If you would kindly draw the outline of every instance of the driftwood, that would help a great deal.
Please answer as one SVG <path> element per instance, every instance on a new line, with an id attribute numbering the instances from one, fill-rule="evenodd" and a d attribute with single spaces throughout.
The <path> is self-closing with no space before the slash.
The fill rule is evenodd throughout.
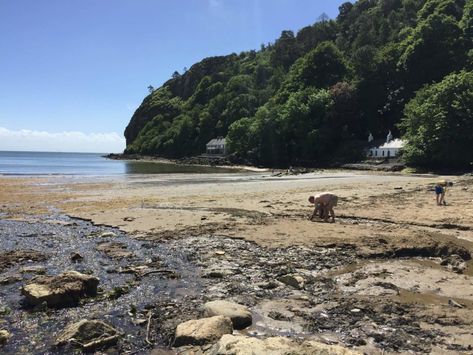
<path id="1" fill-rule="evenodd" d="M 119 334 L 113 335 L 106 334 L 102 334 L 100 337 L 95 340 L 91 341 L 87 343 L 82 343 L 73 338 L 69 340 L 71 343 L 76 344 L 81 347 L 84 351 L 92 351 L 96 349 L 104 346 L 107 345 L 115 344 L 118 340 L 120 336 Z"/>
<path id="2" fill-rule="evenodd" d="M 150 328 L 152 315 L 152 311 L 149 311 L 148 321 L 146 331 L 146 336 L 145 340 L 147 344 L 152 345 L 154 344 L 149 340 Z"/>

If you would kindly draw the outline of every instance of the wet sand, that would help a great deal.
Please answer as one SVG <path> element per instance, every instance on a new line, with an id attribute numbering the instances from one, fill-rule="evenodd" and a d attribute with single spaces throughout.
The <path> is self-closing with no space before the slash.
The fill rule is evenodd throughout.
<path id="1" fill-rule="evenodd" d="M 230 271 L 221 278 L 204 281 L 205 299 L 231 298 L 251 306 L 258 321 L 250 332 L 262 337 L 269 334 L 311 337 L 329 343 L 337 343 L 374 354 L 386 351 L 445 353 L 470 353 L 473 346 L 473 270 L 471 259 L 473 248 L 473 178 L 465 176 L 441 177 L 335 171 L 326 171 L 309 174 L 276 176 L 268 172 L 227 174 L 144 176 L 110 178 L 36 177 L 32 178 L 0 177 L 0 217 L 6 221 L 46 223 L 45 216 L 64 214 L 104 226 L 117 227 L 130 238 L 155 243 L 179 245 L 193 250 L 195 265 L 203 271 L 216 267 Z M 307 220 L 313 209 L 307 201 L 308 196 L 322 191 L 331 191 L 339 196 L 336 223 Z M 455 182 L 446 192 L 447 206 L 436 206 L 433 184 L 441 178 Z M 277 282 L 275 288 L 250 288 L 240 276 L 252 272 L 257 283 Z M 300 275 L 306 282 L 300 289 L 285 285 L 277 279 L 285 275 Z M 216 258 L 213 252 L 226 249 L 224 257 Z M 277 274 L 270 260 L 280 260 Z M 237 251 L 243 244 L 249 255 Z M 264 262 L 260 260 L 260 255 L 267 255 Z"/>

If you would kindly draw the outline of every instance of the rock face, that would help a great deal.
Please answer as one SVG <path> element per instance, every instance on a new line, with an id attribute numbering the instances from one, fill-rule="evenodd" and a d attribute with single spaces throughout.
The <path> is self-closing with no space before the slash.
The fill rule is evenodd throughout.
<path id="1" fill-rule="evenodd" d="M 232 302 L 221 300 L 214 301 L 208 302 L 204 305 L 205 314 L 208 316 L 216 316 L 220 315 L 225 316 L 231 319 L 234 329 L 244 329 L 252 324 L 252 315 L 248 308 L 242 305 Z"/>
<path id="2" fill-rule="evenodd" d="M 10 337 L 11 336 L 9 332 L 5 330 L 0 330 L 0 344 L 3 344 L 7 342 Z"/>
<path id="3" fill-rule="evenodd" d="M 111 326 L 103 322 L 95 320 L 85 320 L 85 319 L 76 323 L 68 325 L 58 336 L 56 340 L 56 345 L 63 345 L 69 342 L 73 339 L 73 343 L 79 346 L 85 351 L 92 351 L 98 348 L 102 348 L 113 345 L 117 342 L 120 336 L 119 332 Z"/>
<path id="4" fill-rule="evenodd" d="M 225 334 L 231 334 L 233 330 L 230 318 L 223 316 L 213 316 L 215 317 L 205 318 L 197 320 L 192 320 L 179 324 L 176 329 L 174 345 L 177 347 L 187 345 L 202 345 L 214 342 L 220 339 Z"/>
<path id="5" fill-rule="evenodd" d="M 362 354 L 339 346 L 327 345 L 313 341 L 306 341 L 299 343 L 290 339 L 282 337 L 274 337 L 263 339 L 259 339 L 251 337 L 228 335 L 223 335 L 219 342 L 210 348 L 205 354 L 212 355 L 246 355 L 261 354 L 284 355 L 296 354 L 301 355 L 360 355 Z"/>
<path id="6" fill-rule="evenodd" d="M 97 287 L 100 280 L 93 276 L 87 275 L 74 271 L 69 271 L 57 276 L 43 276 L 35 278 L 28 284 L 22 288 L 22 293 L 25 297 L 26 303 L 33 306 L 41 304 L 44 302 L 50 307 L 62 307 L 76 305 L 80 298 L 88 296 L 95 296 L 97 292 Z"/>

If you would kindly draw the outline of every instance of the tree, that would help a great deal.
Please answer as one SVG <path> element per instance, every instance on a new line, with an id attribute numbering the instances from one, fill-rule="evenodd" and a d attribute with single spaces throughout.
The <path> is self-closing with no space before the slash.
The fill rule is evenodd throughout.
<path id="1" fill-rule="evenodd" d="M 404 51 L 399 61 L 399 65 L 406 73 L 406 78 L 409 78 L 410 83 L 414 89 L 418 88 L 423 84 L 439 80 L 449 73 L 456 70 L 460 69 L 465 59 L 465 53 L 462 36 L 462 32 L 454 18 L 441 14 L 434 13 L 425 20 L 420 21 L 418 25 L 402 44 Z"/>
<path id="2" fill-rule="evenodd" d="M 312 86 L 322 88 L 330 86 L 341 80 L 347 75 L 348 71 L 347 64 L 342 54 L 332 42 L 324 42 L 320 44 L 313 50 L 303 57 L 293 66 L 291 75 L 294 86 L 301 84 L 305 86 Z"/>
<path id="3" fill-rule="evenodd" d="M 408 164 L 439 168 L 471 168 L 473 161 L 473 72 L 461 71 L 463 72 L 448 75 L 439 83 L 427 86 L 417 92 L 416 96 L 406 106 L 400 128 L 405 132 L 404 137 L 407 143 L 404 149 L 404 156 Z"/>
<path id="4" fill-rule="evenodd" d="M 149 93 L 153 93 L 155 89 L 152 85 L 150 85 L 146 88 L 148 88 Z"/>

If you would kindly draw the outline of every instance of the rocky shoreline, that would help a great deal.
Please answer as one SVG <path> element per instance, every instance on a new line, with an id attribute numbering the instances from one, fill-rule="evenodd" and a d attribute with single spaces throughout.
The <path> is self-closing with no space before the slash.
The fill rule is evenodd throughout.
<path id="1" fill-rule="evenodd" d="M 446 299 L 443 308 L 448 309 L 448 317 L 433 317 L 422 303 L 402 303 L 403 291 L 393 283 L 379 280 L 373 283 L 377 296 L 355 296 L 347 289 L 373 276 L 361 270 L 368 263 L 410 260 L 433 262 L 461 275 L 471 257 L 470 251 L 462 247 L 442 242 L 428 251 L 420 251 L 416 245 L 408 246 L 403 255 L 369 256 L 354 247 L 340 245 L 315 247 L 266 248 L 245 240 L 208 235 L 163 240 L 152 235 L 136 237 L 65 216 L 42 216 L 34 222 L 0 220 L 3 265 L 0 274 L 2 307 L 0 324 L 4 341 L 2 351 L 7 353 L 30 352 L 68 352 L 78 348 L 86 351 L 106 349 L 122 353 L 145 353 L 234 354 L 229 349 L 244 351 L 255 346 L 263 353 L 270 353 L 275 345 L 287 352 L 309 354 L 324 348 L 329 354 L 374 353 L 378 351 L 428 353 L 435 347 L 467 352 L 472 351 L 471 347 L 450 343 L 447 336 L 435 325 L 454 324 L 462 327 L 461 311 L 472 306 L 459 299 Z M 92 292 L 82 288 L 82 281 L 94 280 Z M 75 270 L 66 278 L 60 274 L 64 270 Z M 54 244 L 61 244 L 63 252 L 55 252 Z M 31 299 L 34 292 L 41 293 L 41 298 Z M 45 285 L 40 292 L 31 285 Z M 27 333 L 36 332 L 34 343 Z M 389 271 L 382 268 L 381 272 L 388 278 Z M 18 291 L 23 284 L 23 297 Z M 71 294 L 75 302 L 67 302 Z"/>

